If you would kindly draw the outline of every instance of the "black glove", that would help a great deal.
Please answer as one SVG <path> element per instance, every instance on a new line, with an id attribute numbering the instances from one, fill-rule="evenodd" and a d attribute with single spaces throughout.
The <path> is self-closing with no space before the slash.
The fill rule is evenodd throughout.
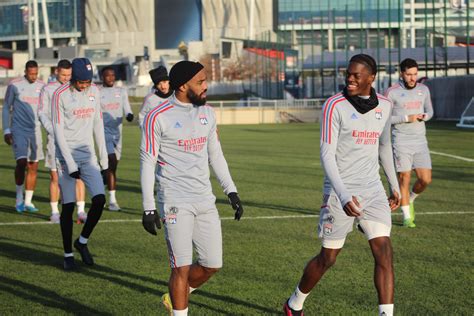
<path id="1" fill-rule="evenodd" d="M 159 215 L 156 210 L 151 210 L 147 211 L 143 212 L 142 220 L 142 224 L 145 230 L 151 234 L 153 235 L 157 235 L 156 231 L 155 226 L 159 229 L 161 229 L 161 220 Z"/>
<path id="2" fill-rule="evenodd" d="M 107 169 L 103 170 L 101 170 L 101 174 L 104 186 L 105 185 L 107 184 Z"/>
<path id="3" fill-rule="evenodd" d="M 80 169 L 78 169 L 78 170 L 68 175 L 71 177 L 76 179 L 80 179 Z"/>
<path id="4" fill-rule="evenodd" d="M 235 220 L 240 220 L 241 217 L 244 211 L 243 208 L 242 204 L 238 195 L 238 193 L 234 192 L 232 192 L 228 194 L 229 201 L 232 207 L 235 211 Z"/>
<path id="5" fill-rule="evenodd" d="M 134 115 L 132 113 L 128 113 L 130 114 L 127 114 L 126 119 L 128 122 L 132 122 L 134 118 Z"/>

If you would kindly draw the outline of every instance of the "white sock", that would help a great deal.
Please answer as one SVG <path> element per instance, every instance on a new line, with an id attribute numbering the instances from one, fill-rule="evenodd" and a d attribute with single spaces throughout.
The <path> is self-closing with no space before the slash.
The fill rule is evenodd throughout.
<path id="1" fill-rule="evenodd" d="M 187 308 L 183 310 L 174 310 L 173 308 L 173 315 L 176 316 L 187 316 L 188 314 L 188 308 Z"/>
<path id="2" fill-rule="evenodd" d="M 379 305 L 379 315 L 382 316 L 393 316 L 394 304 L 383 304 Z"/>
<path id="3" fill-rule="evenodd" d="M 88 240 L 88 238 L 84 238 L 81 234 L 79 238 L 79 243 L 83 244 L 87 244 Z"/>
<path id="4" fill-rule="evenodd" d="M 401 206 L 401 209 L 403 213 L 404 220 L 410 219 L 411 218 L 410 213 L 410 209 L 409 205 L 403 205 L 405 206 Z"/>
<path id="5" fill-rule="evenodd" d="M 117 203 L 115 193 L 117 192 L 114 190 L 110 191 L 109 192 L 109 203 L 115 203 L 113 204 Z"/>
<path id="6" fill-rule="evenodd" d="M 52 213 L 53 214 L 59 214 L 58 203 L 59 202 L 50 202 Z"/>
<path id="7" fill-rule="evenodd" d="M 294 310 L 297 311 L 299 311 L 303 309 L 303 305 L 305 300 L 309 294 L 310 293 L 305 294 L 301 292 L 297 286 L 294 292 L 290 298 L 288 302 L 289 307 Z"/>
<path id="8" fill-rule="evenodd" d="M 85 211 L 85 201 L 77 201 L 76 204 L 77 208 L 77 212 L 78 214 Z"/>
<path id="9" fill-rule="evenodd" d="M 413 203 L 415 199 L 416 199 L 419 194 L 416 193 L 412 191 L 411 190 L 410 195 L 409 199 L 410 203 Z"/>
<path id="10" fill-rule="evenodd" d="M 191 293 L 196 290 L 198 289 L 196 288 L 192 288 L 194 287 L 189 286 L 189 293 Z"/>
<path id="11" fill-rule="evenodd" d="M 23 195 L 23 185 L 16 185 L 16 203 L 19 204 L 23 203 L 24 200 Z"/>
<path id="12" fill-rule="evenodd" d="M 32 190 L 25 190 L 25 206 L 28 206 L 32 204 L 32 199 L 34 191 Z"/>
<path id="13" fill-rule="evenodd" d="M 64 253 L 64 257 L 66 258 L 69 257 L 73 257 L 74 256 L 73 253 Z"/>

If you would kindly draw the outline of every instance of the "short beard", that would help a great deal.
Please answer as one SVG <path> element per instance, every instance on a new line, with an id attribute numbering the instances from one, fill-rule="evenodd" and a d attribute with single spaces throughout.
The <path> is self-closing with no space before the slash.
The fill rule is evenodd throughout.
<path id="1" fill-rule="evenodd" d="M 187 95 L 188 99 L 190 100 L 192 104 L 199 106 L 205 105 L 207 101 L 206 98 L 202 98 L 200 97 L 192 91 L 190 90 L 188 90 Z"/>

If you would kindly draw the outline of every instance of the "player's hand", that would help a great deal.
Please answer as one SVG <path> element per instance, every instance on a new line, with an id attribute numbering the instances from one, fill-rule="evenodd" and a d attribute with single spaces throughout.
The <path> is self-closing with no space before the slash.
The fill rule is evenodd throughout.
<path id="1" fill-rule="evenodd" d="M 395 211 L 400 205 L 401 201 L 400 196 L 398 192 L 394 191 L 388 199 L 389 205 L 391 209 L 391 211 Z"/>
<path id="2" fill-rule="evenodd" d="M 153 235 L 157 235 L 157 232 L 155 228 L 161 229 L 161 219 L 159 215 L 156 210 L 147 210 L 143 212 L 142 220 L 142 224 L 145 230 L 149 233 Z"/>
<path id="3" fill-rule="evenodd" d="M 350 201 L 344 205 L 343 209 L 347 216 L 354 217 L 358 217 L 362 215 L 360 208 L 361 207 L 356 197 L 354 196 L 352 196 L 352 201 Z"/>
<path id="4" fill-rule="evenodd" d="M 234 219 L 239 221 L 244 211 L 241 201 L 238 195 L 238 193 L 234 192 L 232 192 L 228 194 L 228 196 L 229 202 L 234 210 L 235 210 L 235 215 Z"/>
<path id="5" fill-rule="evenodd" d="M 13 138 L 11 133 L 9 134 L 5 134 L 4 136 L 4 140 L 6 144 L 11 145 L 12 145 L 13 141 Z"/>
<path id="6" fill-rule="evenodd" d="M 423 114 L 419 114 L 417 117 L 417 120 L 420 122 L 424 120 L 426 115 L 425 113 L 421 113 Z"/>
<path id="7" fill-rule="evenodd" d="M 108 169 L 104 169 L 106 170 L 101 170 L 101 174 L 104 186 L 105 185 L 107 184 L 107 175 Z"/>
<path id="8" fill-rule="evenodd" d="M 78 170 L 68 175 L 71 177 L 75 179 L 80 179 L 80 169 L 78 169 Z"/>
<path id="9" fill-rule="evenodd" d="M 130 114 L 127 114 L 126 119 L 128 122 L 132 122 L 134 118 L 134 115 L 132 113 L 128 113 Z"/>

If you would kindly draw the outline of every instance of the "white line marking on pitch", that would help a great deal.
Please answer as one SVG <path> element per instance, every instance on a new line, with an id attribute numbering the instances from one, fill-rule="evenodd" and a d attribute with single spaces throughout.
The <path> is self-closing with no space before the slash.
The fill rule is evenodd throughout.
<path id="1" fill-rule="evenodd" d="M 461 160 L 469 162 L 474 162 L 474 159 L 464 157 L 455 155 L 448 154 L 440 152 L 432 151 L 430 151 L 431 154 L 435 154 L 437 155 L 444 156 Z"/>
<path id="2" fill-rule="evenodd" d="M 298 219 L 307 218 L 316 218 L 320 215 L 283 215 L 281 216 L 262 216 L 248 217 L 244 217 L 240 220 L 254 220 L 277 219 L 287 219 L 294 218 Z M 428 215 L 443 215 L 466 214 L 474 214 L 474 211 L 460 211 L 458 212 L 420 212 L 416 213 L 417 216 Z M 41 222 L 20 222 L 0 223 L 0 226 L 6 226 L 29 225 L 57 225 L 47 221 Z M 122 223 L 137 222 L 141 222 L 141 219 L 111 219 L 107 220 L 102 220 L 98 223 Z M 234 220 L 234 217 L 222 217 L 221 220 Z M 398 213 L 392 213 L 392 216 L 403 215 L 397 212 Z"/>

